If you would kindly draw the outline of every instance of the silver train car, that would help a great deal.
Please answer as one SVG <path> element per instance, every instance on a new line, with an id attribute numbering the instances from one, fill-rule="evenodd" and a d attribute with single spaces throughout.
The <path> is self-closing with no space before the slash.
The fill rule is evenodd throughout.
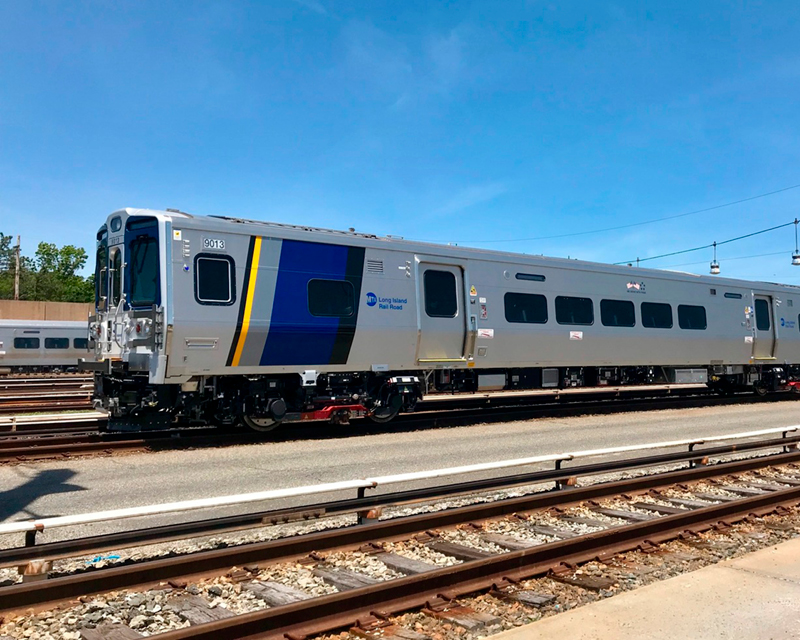
<path id="1" fill-rule="evenodd" d="M 335 422 L 364 415 L 381 422 L 412 409 L 423 395 L 443 392 L 665 382 L 705 383 L 723 392 L 749 387 L 762 394 L 788 388 L 800 363 L 800 287 L 411 242 L 396 238 L 220 217 L 200 217 L 173 210 L 122 209 L 111 214 L 97 234 L 97 312 L 90 325 L 97 349 L 81 366 L 96 373 L 97 400 L 110 413 L 109 429 L 163 428 L 172 424 L 243 424 L 265 431 L 286 420 L 325 419 Z"/>
<path id="2" fill-rule="evenodd" d="M 90 343 L 86 323 L 78 321 L 54 321 L 10 320 L 0 319 L 0 374 L 63 371 L 77 371 L 78 360 L 89 355 Z"/>

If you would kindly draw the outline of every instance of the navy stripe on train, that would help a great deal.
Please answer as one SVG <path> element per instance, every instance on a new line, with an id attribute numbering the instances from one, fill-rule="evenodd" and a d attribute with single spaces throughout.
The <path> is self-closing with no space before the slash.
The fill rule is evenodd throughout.
<path id="1" fill-rule="evenodd" d="M 346 364 L 356 326 L 363 270 L 364 248 L 359 248 L 289 240 L 283 240 L 269 331 L 260 362 L 261 366 Z M 355 286 L 355 315 L 345 319 L 311 316 L 308 305 L 308 282 L 314 278 L 348 280 Z"/>

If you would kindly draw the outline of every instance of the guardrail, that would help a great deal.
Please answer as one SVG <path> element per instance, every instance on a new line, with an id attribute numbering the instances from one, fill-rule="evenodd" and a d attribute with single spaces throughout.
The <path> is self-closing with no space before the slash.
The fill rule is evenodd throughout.
<path id="1" fill-rule="evenodd" d="M 561 469 L 564 462 L 591 457 L 686 446 L 690 452 L 700 456 L 703 452 L 694 447 L 707 443 L 744 439 L 781 433 L 783 439 L 800 429 L 800 425 L 795 425 L 724 435 L 602 449 L 598 449 L 530 457 L 431 470 L 365 478 L 338 482 L 184 501 L 74 515 L 0 524 L 0 534 L 26 533 L 26 546 L 34 546 L 36 533 L 55 528 L 104 522 L 113 522 L 124 519 L 190 511 L 216 507 L 225 507 L 292 497 L 309 496 L 356 488 L 359 498 L 365 495 L 366 490 L 400 483 L 518 467 L 550 462 L 555 463 L 556 469 Z M 771 448 L 797 446 L 797 437 L 783 444 L 771 440 L 761 448 Z"/>

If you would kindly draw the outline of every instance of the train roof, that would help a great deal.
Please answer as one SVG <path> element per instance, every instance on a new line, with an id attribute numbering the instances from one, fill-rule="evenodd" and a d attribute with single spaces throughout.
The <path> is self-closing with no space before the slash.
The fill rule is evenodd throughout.
<path id="1" fill-rule="evenodd" d="M 194 215 L 175 209 L 160 210 L 125 208 L 112 213 L 109 218 L 122 213 L 129 215 L 151 215 L 175 221 L 184 220 L 188 226 L 230 233 L 248 234 L 255 232 L 249 227 L 254 226 L 277 230 L 299 235 L 312 234 L 319 235 L 312 241 L 321 242 L 332 241 L 336 238 L 347 238 L 359 245 L 379 248 L 388 245 L 397 250 L 468 259 L 482 258 L 517 264 L 540 265 L 591 271 L 602 270 L 633 278 L 653 277 L 690 280 L 712 286 L 745 286 L 761 285 L 765 288 L 782 287 L 794 293 L 800 293 L 800 286 L 795 285 L 694 274 L 680 271 L 594 262 L 568 258 L 550 257 L 539 254 L 518 253 L 412 240 L 393 235 L 381 236 L 349 230 L 338 230 L 217 215 Z"/>
<path id="2" fill-rule="evenodd" d="M 35 320 L 0 319 L 0 327 L 9 328 L 44 329 L 56 329 L 60 328 L 73 329 L 87 329 L 88 325 L 87 321 L 57 321 Z"/>

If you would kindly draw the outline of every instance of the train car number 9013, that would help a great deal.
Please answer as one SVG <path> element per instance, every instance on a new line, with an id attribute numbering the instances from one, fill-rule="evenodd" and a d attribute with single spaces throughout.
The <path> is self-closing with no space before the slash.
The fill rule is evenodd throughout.
<path id="1" fill-rule="evenodd" d="M 207 238 L 203 238 L 203 249 L 208 249 L 225 250 L 225 241 L 221 239 Z"/>

